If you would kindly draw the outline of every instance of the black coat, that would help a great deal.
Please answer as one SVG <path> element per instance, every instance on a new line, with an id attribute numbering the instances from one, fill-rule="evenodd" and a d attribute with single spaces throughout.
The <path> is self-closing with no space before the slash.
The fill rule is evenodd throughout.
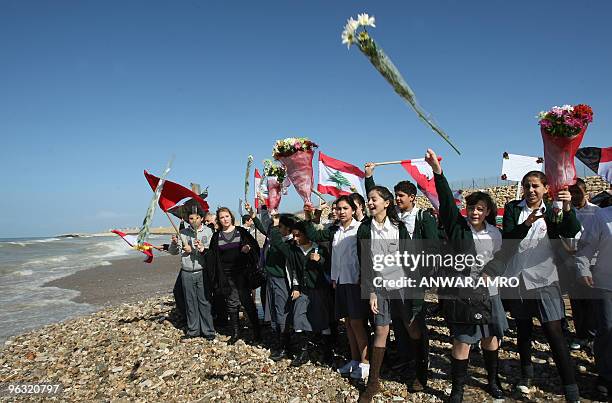
<path id="1" fill-rule="evenodd" d="M 207 271 L 211 276 L 210 280 L 215 292 L 227 295 L 232 291 L 221 263 L 219 249 L 219 230 L 212 235 L 208 252 L 206 256 L 207 266 L 210 270 Z M 243 227 L 235 226 L 240 234 L 241 243 L 240 244 L 240 249 L 245 245 L 250 245 L 250 251 L 245 254 L 241 254 L 240 260 L 236 262 L 235 267 L 240 269 L 236 272 L 245 276 L 252 271 L 256 269 L 259 260 L 260 248 L 254 237 Z"/>

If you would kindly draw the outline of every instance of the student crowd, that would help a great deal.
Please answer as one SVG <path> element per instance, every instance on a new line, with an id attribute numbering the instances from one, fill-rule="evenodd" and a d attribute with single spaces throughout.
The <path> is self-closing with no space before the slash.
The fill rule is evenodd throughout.
<path id="1" fill-rule="evenodd" d="M 466 198 L 467 216 L 461 214 L 435 153 L 428 149 L 425 158 L 433 171 L 440 207 L 435 213 L 415 207 L 416 187 L 410 181 L 400 181 L 390 190 L 374 183 L 374 164 L 365 164 L 367 200 L 357 193 L 338 197 L 333 203 L 330 217 L 321 217 L 321 210 L 305 207 L 305 219 L 268 211 L 263 202 L 257 212 L 245 205 L 249 213 L 241 218 L 248 228 L 238 226 L 230 209 L 221 207 L 214 216 L 195 204 L 178 236 L 173 236 L 169 251 L 181 256 L 181 285 L 187 321 L 186 342 L 195 337 L 215 338 L 215 325 L 229 324 L 231 344 L 240 339 L 239 312 L 242 306 L 250 322 L 255 343 L 261 341 L 261 328 L 252 291 L 259 287 L 265 318 L 275 336 L 270 358 L 275 361 L 292 358 L 291 366 L 300 366 L 310 360 L 309 349 L 315 335 L 327 363 L 333 361 L 339 322 L 345 326 L 351 358 L 337 370 L 341 375 L 367 383 L 358 400 L 367 403 L 381 390 L 380 375 L 391 327 L 400 350 L 415 361 L 415 377 L 408 382 L 409 391 L 426 391 L 429 373 L 429 335 L 426 319 L 434 313 L 425 308 L 425 289 L 389 285 L 375 286 L 374 277 L 420 279 L 428 276 L 517 277 L 518 287 L 450 287 L 437 289 L 440 315 L 444 317 L 452 339 L 450 357 L 452 388 L 449 401 L 461 403 L 468 374 L 470 348 L 481 348 L 488 381 L 487 392 L 494 398 L 503 398 L 509 391 L 502 390 L 498 375 L 498 352 L 511 318 L 515 321 L 521 372 L 515 392 L 528 393 L 535 377 L 532 361 L 533 317 L 539 321 L 547 341 L 568 403 L 581 400 L 569 349 L 592 348 L 598 376 L 594 381 L 601 396 L 607 400 L 612 380 L 612 207 L 590 204 L 583 180 L 556 195 L 564 207 L 558 212 L 549 201 L 546 175 L 539 171 L 528 172 L 522 180 L 523 198 L 506 203 L 501 229 L 496 226 L 497 205 L 487 192 L 473 192 Z M 478 263 L 459 271 L 452 267 L 420 267 L 411 269 L 400 263 L 375 271 L 371 261 L 376 254 L 419 253 L 425 250 L 429 253 L 471 254 L 483 257 Z M 576 338 L 568 339 L 563 294 L 570 296 Z M 263 248 L 256 239 L 256 231 L 266 236 Z"/>

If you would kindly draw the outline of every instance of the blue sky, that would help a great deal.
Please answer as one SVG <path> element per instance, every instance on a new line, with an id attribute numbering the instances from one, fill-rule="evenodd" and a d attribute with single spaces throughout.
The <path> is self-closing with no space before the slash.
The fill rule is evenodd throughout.
<path id="1" fill-rule="evenodd" d="M 362 166 L 364 162 L 420 157 L 429 146 L 444 157 L 445 172 L 451 180 L 500 175 L 502 152 L 541 156 L 542 146 L 535 114 L 554 105 L 590 103 L 596 115 L 582 145 L 608 147 L 612 125 L 611 67 L 612 5 L 609 1 L 367 1 L 227 1 L 29 1 L 5 0 L 0 3 L 0 132 L 2 137 L 0 219 L 3 237 L 54 235 L 69 232 L 90 232 L 140 224 L 152 194 L 141 172 L 146 169 L 159 174 L 172 155 L 176 157 L 169 179 L 188 185 L 191 181 L 210 186 L 210 204 L 236 206 L 241 195 L 247 154 L 253 154 L 259 164 L 270 155 L 274 140 L 290 136 L 309 136 L 326 154 Z M 375 15 L 377 27 L 370 32 L 398 66 L 425 109 L 432 114 L 463 152 L 459 157 L 421 122 L 356 48 L 341 46 L 340 34 L 346 19 L 363 11 Z M 377 169 L 377 181 L 389 185 L 406 176 L 399 165 Z M 301 205 L 292 189 L 280 207 L 292 211 Z M 155 225 L 168 225 L 165 217 L 157 212 Z"/>

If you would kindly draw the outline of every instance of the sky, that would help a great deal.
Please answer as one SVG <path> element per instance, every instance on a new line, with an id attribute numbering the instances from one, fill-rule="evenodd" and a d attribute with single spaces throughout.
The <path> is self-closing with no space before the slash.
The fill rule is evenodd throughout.
<path id="1" fill-rule="evenodd" d="M 210 207 L 226 205 L 235 210 L 243 193 L 247 155 L 252 154 L 259 169 L 276 139 L 304 135 L 318 143 L 323 153 L 362 167 L 365 162 L 419 158 L 429 146 L 443 156 L 443 167 L 449 180 L 499 176 L 503 152 L 538 156 L 543 154 L 536 114 L 555 105 L 588 103 L 596 113 L 582 146 L 609 147 L 612 128 L 612 48 L 611 1 L 474 1 L 231 1 L 36 1 L 4 0 L 0 2 L 0 135 L 3 141 L 0 150 L 0 237 L 48 236 L 77 232 L 96 232 L 141 224 L 152 195 L 142 171 L 146 169 L 159 175 L 171 157 L 175 157 L 168 179 L 187 185 L 192 181 L 208 187 Z M 423 124 L 357 49 L 342 45 L 340 35 L 347 18 L 364 11 L 376 17 L 376 27 L 369 32 L 398 67 L 421 103 L 461 150 L 460 156 Z M 376 182 L 390 186 L 407 176 L 400 166 L 377 167 Z M 292 188 L 281 204 L 281 210 L 296 211 L 302 204 Z M 166 217 L 158 211 L 153 225 L 169 225 Z"/>

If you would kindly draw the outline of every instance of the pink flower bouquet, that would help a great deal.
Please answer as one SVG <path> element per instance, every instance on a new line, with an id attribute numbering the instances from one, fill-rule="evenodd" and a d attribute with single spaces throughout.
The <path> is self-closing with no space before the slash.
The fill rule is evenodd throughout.
<path id="1" fill-rule="evenodd" d="M 554 200 L 558 192 L 576 183 L 577 176 L 574 161 L 575 155 L 581 143 L 588 125 L 593 119 L 592 109 L 587 105 L 580 104 L 575 106 L 567 105 L 560 107 L 556 106 L 546 112 L 540 112 L 539 121 L 544 149 L 545 172 L 547 177 L 550 193 Z M 556 200 L 553 205 L 555 210 L 561 211 L 562 203 Z"/>
<path id="2" fill-rule="evenodd" d="M 281 162 L 286 169 L 287 175 L 290 181 L 294 186 L 296 190 L 307 206 L 312 206 L 311 199 L 311 195 L 314 183 L 312 163 L 314 153 L 314 149 L 318 147 L 315 143 L 306 138 L 288 138 L 276 141 L 273 150 L 273 157 Z"/>

